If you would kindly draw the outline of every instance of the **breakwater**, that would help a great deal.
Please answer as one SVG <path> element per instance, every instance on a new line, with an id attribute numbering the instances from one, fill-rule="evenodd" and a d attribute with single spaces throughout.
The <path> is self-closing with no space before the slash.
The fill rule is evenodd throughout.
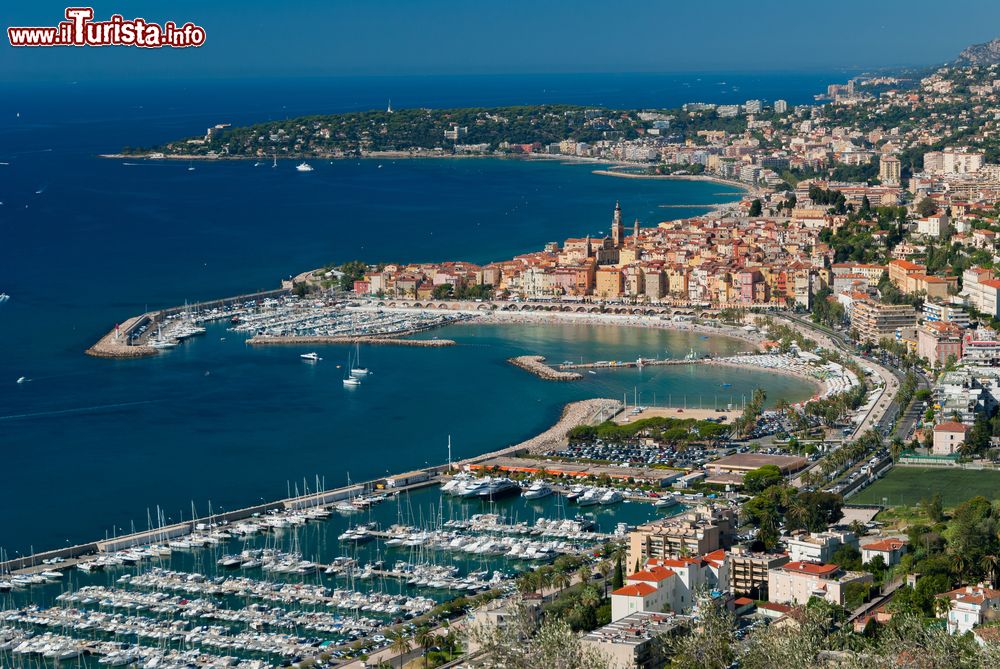
<path id="1" fill-rule="evenodd" d="M 129 359 L 151 356 L 157 354 L 157 349 L 149 344 L 149 340 L 158 326 L 171 319 L 186 313 L 196 320 L 207 321 L 223 318 L 228 315 L 227 310 L 239 305 L 256 304 L 268 299 L 273 299 L 290 294 L 291 282 L 278 289 L 234 296 L 147 312 L 127 319 L 102 336 L 97 342 L 85 351 L 87 355 L 103 358 Z"/>
<path id="2" fill-rule="evenodd" d="M 544 356 L 531 355 L 509 358 L 508 362 L 513 365 L 531 373 L 545 380 L 556 381 L 570 381 L 582 379 L 581 373 L 560 371 L 546 364 Z"/>

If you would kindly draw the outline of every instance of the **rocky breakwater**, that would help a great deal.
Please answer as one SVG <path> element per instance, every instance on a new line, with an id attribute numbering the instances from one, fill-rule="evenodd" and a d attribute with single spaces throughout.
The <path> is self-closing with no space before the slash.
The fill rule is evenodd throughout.
<path id="1" fill-rule="evenodd" d="M 540 454 L 546 452 L 565 449 L 568 444 L 568 432 L 579 425 L 594 425 L 609 420 L 623 409 L 622 403 L 617 400 L 602 398 L 574 402 L 566 405 L 559 420 L 545 432 L 511 447 L 506 454 L 523 453 Z"/>
<path id="2" fill-rule="evenodd" d="M 569 372 L 557 370 L 546 364 L 544 356 L 532 355 L 514 357 L 507 360 L 509 363 L 515 366 L 531 373 L 545 380 L 554 381 L 572 381 L 582 379 L 582 374 L 575 372 Z"/>

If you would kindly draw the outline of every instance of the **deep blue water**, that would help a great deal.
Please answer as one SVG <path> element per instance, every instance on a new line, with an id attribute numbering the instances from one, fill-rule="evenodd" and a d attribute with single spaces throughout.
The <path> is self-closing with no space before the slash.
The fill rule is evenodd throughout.
<path id="1" fill-rule="evenodd" d="M 683 394 L 715 402 L 723 371 L 624 372 L 575 384 L 547 384 L 506 365 L 507 356 L 538 351 L 553 357 L 623 358 L 709 347 L 731 351 L 733 344 L 672 333 L 563 326 L 510 328 L 462 327 L 447 333 L 462 346 L 438 350 L 372 348 L 361 353 L 377 375 L 356 394 L 346 395 L 332 366 L 300 364 L 293 349 L 250 350 L 219 327 L 200 340 L 152 360 L 116 362 L 87 358 L 82 351 L 117 321 L 151 307 L 275 286 L 283 276 L 333 261 L 462 259 L 483 262 L 538 248 L 545 242 L 607 229 L 614 201 L 644 224 L 700 211 L 661 209 L 660 204 L 705 204 L 725 200 L 731 188 L 707 183 L 630 180 L 593 175 L 589 166 L 501 160 L 405 161 L 317 163 L 315 172 L 300 175 L 288 161 L 275 170 L 242 162 L 136 165 L 95 157 L 98 153 L 195 134 L 218 122 L 244 123 L 298 114 L 382 106 L 388 93 L 397 107 L 556 102 L 629 106 L 670 106 L 687 100 L 734 101 L 757 96 L 803 102 L 840 74 L 757 77 L 571 76 L 162 84 L 5 86 L 0 99 L 0 180 L 0 290 L 13 296 L 0 310 L 0 456 L 6 503 L 0 507 L 0 545 L 12 553 L 89 539 L 145 516 L 147 505 L 186 508 L 189 499 L 230 507 L 285 493 L 286 480 L 324 474 L 329 485 L 440 461 L 450 432 L 459 457 L 517 441 L 549 426 L 569 399 L 638 391 L 661 399 Z M 735 397 L 763 383 L 772 396 L 803 397 L 809 390 L 797 381 L 726 369 Z"/>

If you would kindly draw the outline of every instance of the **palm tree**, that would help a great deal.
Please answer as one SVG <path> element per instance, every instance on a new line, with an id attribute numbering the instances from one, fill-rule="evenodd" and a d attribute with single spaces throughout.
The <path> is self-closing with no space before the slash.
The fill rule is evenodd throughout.
<path id="1" fill-rule="evenodd" d="M 955 553 L 952 557 L 952 563 L 955 570 L 958 576 L 962 576 L 966 570 L 967 564 L 965 558 L 961 554 Z"/>
<path id="2" fill-rule="evenodd" d="M 558 589 L 560 593 L 571 584 L 571 578 L 567 573 L 560 571 L 553 573 L 552 585 Z"/>
<path id="3" fill-rule="evenodd" d="M 585 587 L 580 594 L 580 604 L 588 608 L 596 608 L 600 603 L 600 598 L 597 590 L 592 587 Z"/>
<path id="4" fill-rule="evenodd" d="M 996 555 L 988 554 L 982 557 L 980 564 L 988 578 L 990 579 L 991 587 L 995 587 L 997 574 L 1000 567 L 1000 559 Z"/>
<path id="5" fill-rule="evenodd" d="M 598 564 L 597 571 L 601 574 L 604 588 L 604 597 L 607 598 L 608 584 L 608 578 L 613 569 L 611 562 L 608 560 L 604 560 Z"/>
<path id="6" fill-rule="evenodd" d="M 538 573 L 529 571 L 519 575 L 516 580 L 517 590 L 523 594 L 528 594 L 537 591 L 539 583 Z"/>
<path id="7" fill-rule="evenodd" d="M 397 629 L 392 631 L 388 636 L 390 643 L 390 647 L 393 652 L 397 654 L 399 661 L 398 667 L 402 667 L 405 659 L 405 655 L 409 652 L 411 645 L 410 639 L 402 631 Z"/>
<path id="8" fill-rule="evenodd" d="M 789 524 L 795 528 L 804 527 L 809 511 L 806 505 L 797 498 L 790 505 L 786 512 L 786 518 Z"/>
<path id="9" fill-rule="evenodd" d="M 457 646 L 457 637 L 454 631 L 449 628 L 444 637 L 444 646 L 448 651 L 450 657 L 455 654 Z"/>
<path id="10" fill-rule="evenodd" d="M 422 648 L 423 654 L 424 666 L 427 667 L 428 662 L 427 651 L 436 644 L 437 637 L 428 626 L 424 626 L 418 629 L 414 639 L 418 645 Z"/>
<path id="11" fill-rule="evenodd" d="M 933 603 L 934 612 L 940 617 L 947 615 L 950 610 L 950 600 L 944 597 L 936 597 Z"/>
<path id="12" fill-rule="evenodd" d="M 577 570 L 576 574 L 579 582 L 585 584 L 589 582 L 592 577 L 593 573 L 591 568 L 587 565 L 583 565 Z"/>
<path id="13" fill-rule="evenodd" d="M 538 591 L 544 594 L 545 589 L 553 585 L 555 575 L 551 567 L 543 567 L 536 572 L 536 576 L 538 587 Z"/>

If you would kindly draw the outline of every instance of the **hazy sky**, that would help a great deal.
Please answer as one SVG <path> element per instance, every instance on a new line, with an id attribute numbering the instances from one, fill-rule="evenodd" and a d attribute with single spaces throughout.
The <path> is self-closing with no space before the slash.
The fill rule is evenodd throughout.
<path id="1" fill-rule="evenodd" d="M 90 3 L 99 20 L 116 13 L 160 23 L 191 21 L 206 28 L 207 44 L 199 49 L 75 48 L 13 49 L 4 35 L 0 55 L 0 81 L 108 78 L 141 76 L 170 78 L 296 75 L 569 72 L 655 72 L 831 69 L 941 63 L 954 57 L 964 46 L 1000 36 L 1000 2 L 993 0 L 842 0 L 835 2 L 756 0 L 679 1 L 675 0 L 500 0 L 240 0 L 116 0 Z M 56 25 L 66 6 L 46 0 L 3 0 L 2 26 Z"/>

